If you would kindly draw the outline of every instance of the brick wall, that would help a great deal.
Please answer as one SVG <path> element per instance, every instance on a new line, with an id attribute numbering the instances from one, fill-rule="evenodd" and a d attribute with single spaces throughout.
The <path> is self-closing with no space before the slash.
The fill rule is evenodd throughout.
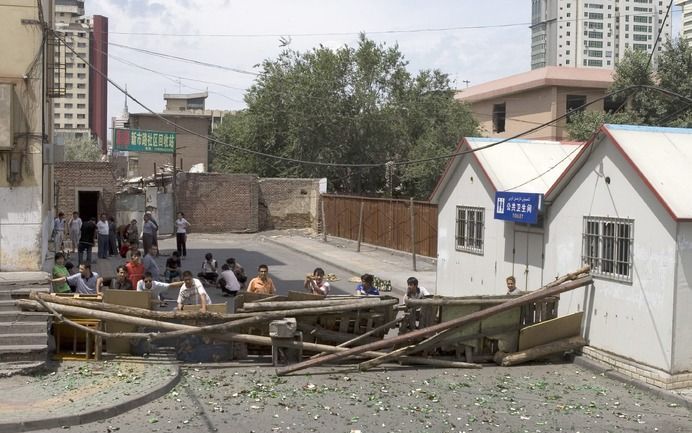
<path id="1" fill-rule="evenodd" d="M 177 179 L 177 209 L 185 214 L 186 219 L 191 223 L 193 232 L 238 232 L 242 231 L 255 232 L 259 230 L 258 206 L 259 198 L 258 178 L 254 175 L 203 173 L 180 173 Z"/>
<path id="2" fill-rule="evenodd" d="M 281 178 L 264 178 L 259 180 L 259 224 L 261 230 L 273 229 L 306 228 L 318 229 L 319 216 L 319 179 Z"/>
<path id="3" fill-rule="evenodd" d="M 110 162 L 86 162 L 68 161 L 55 163 L 54 170 L 56 201 L 56 210 L 64 212 L 68 219 L 77 208 L 77 191 L 82 190 L 90 191 L 99 190 L 98 213 L 106 213 L 113 216 L 115 212 L 115 193 L 117 189 L 117 181 L 114 172 L 114 165 Z"/>

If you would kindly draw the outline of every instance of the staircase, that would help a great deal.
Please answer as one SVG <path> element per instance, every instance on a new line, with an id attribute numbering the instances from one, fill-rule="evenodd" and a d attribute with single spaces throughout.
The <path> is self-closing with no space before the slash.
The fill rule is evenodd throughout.
<path id="1" fill-rule="evenodd" d="M 0 377 L 16 374 L 25 374 L 40 368 L 44 366 L 48 359 L 49 323 L 49 314 L 40 312 L 22 312 L 15 304 L 16 299 L 28 298 L 31 291 L 49 292 L 49 287 L 45 285 L 19 284 L 14 282 L 10 283 L 3 281 L 0 285 Z"/>

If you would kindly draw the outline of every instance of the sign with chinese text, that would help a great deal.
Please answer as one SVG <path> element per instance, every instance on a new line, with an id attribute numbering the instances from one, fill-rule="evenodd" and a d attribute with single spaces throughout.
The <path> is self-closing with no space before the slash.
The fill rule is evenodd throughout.
<path id="1" fill-rule="evenodd" d="M 530 193 L 508 192 L 496 192 L 495 199 L 495 207 L 494 218 L 507 221 L 511 221 L 520 223 L 535 224 L 537 223 L 542 200 L 542 194 Z"/>
<path id="2" fill-rule="evenodd" d="M 160 153 L 174 153 L 176 144 L 176 132 L 170 132 L 153 131 L 132 129 L 114 128 L 113 148 L 117 151 L 147 152 Z"/>

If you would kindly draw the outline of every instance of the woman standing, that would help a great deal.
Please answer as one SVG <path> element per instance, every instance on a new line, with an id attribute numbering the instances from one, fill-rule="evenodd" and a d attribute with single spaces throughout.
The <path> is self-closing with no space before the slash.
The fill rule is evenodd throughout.
<path id="1" fill-rule="evenodd" d="M 69 233 L 72 248 L 71 253 L 76 253 L 79 242 L 81 235 L 82 220 L 79 216 L 79 213 L 75 211 L 72 215 L 72 217 L 68 223 Z"/>
<path id="2" fill-rule="evenodd" d="M 183 258 L 187 257 L 186 256 L 186 241 L 187 231 L 189 230 L 190 226 L 189 222 L 185 218 L 183 212 L 178 212 L 178 217 L 175 222 L 176 226 L 176 243 L 178 255 Z"/>

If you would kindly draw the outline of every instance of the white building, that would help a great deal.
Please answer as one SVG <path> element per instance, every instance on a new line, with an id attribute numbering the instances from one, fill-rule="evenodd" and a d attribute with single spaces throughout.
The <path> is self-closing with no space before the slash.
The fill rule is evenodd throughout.
<path id="1" fill-rule="evenodd" d="M 667 2 L 648 0 L 532 0 L 532 36 L 531 69 L 549 66 L 614 68 L 627 49 L 641 50 L 651 53 L 659 30 L 663 26 L 660 42 L 664 41 L 671 36 L 671 17 L 663 22 L 667 7 Z M 656 46 L 655 58 L 660 53 L 662 44 Z"/>
<path id="2" fill-rule="evenodd" d="M 684 39 L 688 41 L 689 44 L 692 44 L 692 0 L 676 0 L 676 4 L 682 8 L 682 19 L 680 36 Z"/>
<path id="3" fill-rule="evenodd" d="M 475 151 L 451 159 L 430 199 L 438 205 L 438 235 L 437 294 L 451 296 L 504 294 L 506 290 L 505 278 L 514 274 L 520 289 L 535 289 L 541 287 L 544 281 L 553 279 L 553 275 L 543 273 L 544 231 L 540 224 L 533 226 L 494 219 L 495 191 L 529 192 L 543 194 L 548 190 L 576 155 L 581 144 L 530 140 L 512 140 L 481 150 L 482 148 L 498 142 L 498 138 L 464 138 L 457 148 L 457 152 Z M 563 271 L 571 271 L 578 266 L 570 263 L 570 268 Z"/>
<path id="4" fill-rule="evenodd" d="M 692 205 L 689 192 L 692 184 L 692 129 L 661 128 L 607 125 L 582 150 L 561 180 L 546 193 L 547 217 L 545 272 L 551 276 L 586 263 L 591 265 L 595 285 L 561 294 L 560 315 L 579 311 L 585 311 L 584 334 L 590 346 L 586 351 L 630 375 L 664 388 L 689 387 L 692 376 L 683 372 L 692 372 Z"/>

